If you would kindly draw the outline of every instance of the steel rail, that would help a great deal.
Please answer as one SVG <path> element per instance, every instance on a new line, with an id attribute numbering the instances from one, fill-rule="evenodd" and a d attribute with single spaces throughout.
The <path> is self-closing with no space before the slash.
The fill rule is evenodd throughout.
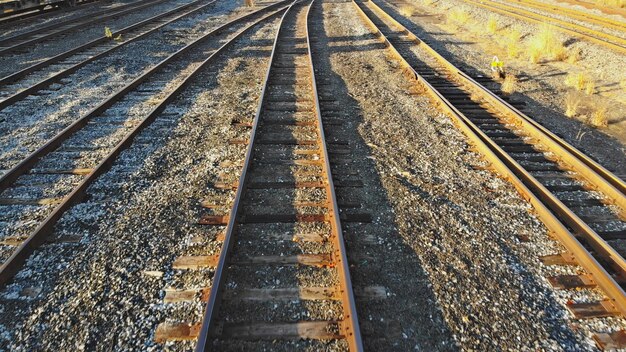
<path id="1" fill-rule="evenodd" d="M 318 123 L 318 132 L 321 143 L 322 158 L 324 161 L 323 168 L 323 172 L 326 176 L 327 180 L 325 184 L 328 206 L 334 211 L 331 215 L 330 222 L 333 236 L 331 236 L 335 247 L 334 261 L 338 263 L 339 276 L 342 287 L 341 291 L 344 310 L 344 323 L 342 326 L 351 351 L 364 351 L 357 314 L 352 283 L 349 268 L 349 264 L 346 253 L 346 248 L 340 220 L 339 207 L 336 194 L 330 164 L 330 159 L 328 151 L 321 113 L 318 90 L 315 75 L 315 68 L 310 37 L 309 25 L 311 22 L 311 8 L 316 4 L 316 0 L 312 0 L 312 2 L 307 10 L 305 27 L 308 56 L 316 115 Z"/>
<path id="2" fill-rule="evenodd" d="M 607 26 L 619 31 L 626 31 L 626 22 L 615 21 L 605 17 L 583 12 L 565 7 L 540 2 L 533 0 L 511 0 L 512 3 L 518 3 L 521 5 L 527 6 L 545 11 L 550 13 L 564 16 L 564 13 L 568 15 L 567 17 L 603 26 Z"/>
<path id="3" fill-rule="evenodd" d="M 29 32 L 17 35 L 0 41 L 0 55 L 4 55 L 22 48 L 36 44 L 54 37 L 67 34 L 69 32 L 75 32 L 92 24 L 98 23 L 105 20 L 122 16 L 134 12 L 168 1 L 169 0 L 147 0 L 137 3 L 137 2 L 115 8 L 111 14 L 109 10 L 107 15 L 94 18 L 93 14 L 84 21 L 76 23 L 78 21 L 68 21 L 73 24 L 68 27 L 55 30 L 45 34 L 39 35 L 51 28 L 65 27 L 67 24 L 54 24 Z M 11 44 L 12 41 L 20 41 L 16 44 Z M 19 40 L 26 37 L 26 40 L 21 41 Z"/>
<path id="4" fill-rule="evenodd" d="M 159 114 L 166 108 L 169 103 L 179 95 L 204 68 L 229 47 L 239 38 L 256 26 L 281 12 L 288 0 L 283 0 L 248 14 L 239 17 L 204 36 L 208 37 L 222 29 L 268 11 L 272 12 L 251 23 L 236 33 L 199 65 L 158 104 L 152 109 L 144 119 L 129 132 L 99 164 L 88 174 L 82 180 L 62 201 L 11 255 L 0 267 L 0 287 L 4 287 L 20 269 L 33 252 L 44 242 L 46 237 L 52 232 L 57 222 L 70 207 L 83 199 L 88 186 L 109 169 L 119 154 L 130 146 L 135 136 L 156 119 Z M 55 141 L 59 138 L 67 139 L 66 130 L 55 137 Z M 196 42 L 189 44 L 195 46 L 203 38 L 199 38 Z M 188 50 L 186 50 L 178 53 L 177 57 Z M 58 147 L 58 141 L 54 144 Z M 49 148 L 46 152 L 53 150 Z M 52 145 L 49 141 L 48 145 Z"/>
<path id="5" fill-rule="evenodd" d="M 248 177 L 253 155 L 253 150 L 260 118 L 267 98 L 267 88 L 281 35 L 284 31 L 284 22 L 292 9 L 298 2 L 294 2 L 287 10 L 281 19 L 279 29 L 276 34 L 259 102 L 253 122 L 242 171 L 238 181 L 238 185 L 234 201 L 230 211 L 229 218 L 213 279 L 213 283 L 209 295 L 195 350 L 197 352 L 211 351 L 210 333 L 216 328 L 225 278 L 225 271 L 229 262 L 228 258 L 232 250 L 236 223 L 242 211 L 240 206 Z M 332 210 L 329 218 L 335 250 L 333 257 L 338 263 L 337 269 L 340 277 L 341 293 L 345 319 L 340 326 L 351 351 L 363 351 L 361 337 L 347 259 L 338 210 L 338 206 L 333 184 L 325 138 L 323 130 L 311 51 L 308 27 L 310 10 L 313 3 L 309 3 L 306 15 L 306 32 L 309 62 L 318 127 L 318 134 L 321 144 L 321 151 L 324 161 L 322 174 L 326 176 L 325 188 L 329 197 L 327 201 Z"/>
<path id="6" fill-rule="evenodd" d="M 463 0 L 464 2 L 506 15 L 507 16 L 514 17 L 529 22 L 540 24 L 549 23 L 557 29 L 573 36 L 602 45 L 621 53 L 626 53 L 626 40 L 616 36 L 594 30 L 580 25 L 539 14 L 500 3 L 496 3 L 489 0 Z"/>
<path id="7" fill-rule="evenodd" d="M 363 2 L 352 1 L 367 24 L 371 26 L 401 64 L 408 75 L 423 87 L 428 95 L 452 118 L 454 123 L 469 139 L 480 153 L 490 162 L 493 169 L 514 186 L 523 197 L 533 206 L 539 217 L 551 232 L 565 247 L 585 270 L 592 274 L 598 285 L 604 291 L 621 314 L 626 314 L 626 294 L 619 284 L 555 215 L 553 211 L 562 218 L 580 235 L 606 260 L 610 261 L 613 269 L 623 278 L 626 271 L 626 262 L 618 253 L 590 228 L 516 161 L 489 137 L 413 68 L 367 14 L 364 8 L 373 11 Z M 416 40 L 416 44 L 425 47 L 429 47 L 405 27 L 369 0 L 367 4 L 376 9 L 377 12 L 400 28 Z M 439 55 L 440 61 L 445 59 Z M 460 71 L 456 69 L 452 73 Z"/>
<path id="8" fill-rule="evenodd" d="M 58 147 L 75 132 L 82 128 L 91 120 L 99 115 L 124 97 L 128 93 L 145 81 L 149 79 L 153 74 L 171 62 L 184 55 L 196 46 L 232 25 L 246 20 L 251 17 L 256 15 L 263 11 L 269 11 L 283 4 L 285 0 L 242 16 L 238 17 L 200 37 L 163 60 L 135 79 L 111 95 L 97 106 L 92 109 L 63 130 L 0 177 L 0 192 L 4 191 L 19 177 L 25 173 L 40 159 Z"/>
<path id="9" fill-rule="evenodd" d="M 72 12 L 78 9 L 75 7 L 67 7 L 55 6 L 51 8 L 46 10 L 45 7 L 53 5 L 54 4 L 46 4 L 37 7 L 26 8 L 6 13 L 0 14 L 0 26 L 10 23 L 14 25 L 18 22 L 23 21 L 32 17 L 37 17 L 44 16 L 50 14 L 54 15 L 59 14 Z M 93 4 L 99 0 L 85 0 L 77 3 L 78 6 L 89 4 Z"/>
<path id="10" fill-rule="evenodd" d="M 500 108 L 510 116 L 526 130 L 531 136 L 544 142 L 549 150 L 558 155 L 566 157 L 562 160 L 567 164 L 587 181 L 596 187 L 610 199 L 621 209 L 622 213 L 626 212 L 626 182 L 608 170 L 588 156 L 552 132 L 505 101 L 452 64 L 424 41 L 411 32 L 402 24 L 379 7 L 375 2 L 371 2 L 375 9 L 388 19 L 408 33 L 417 42 L 418 46 L 427 51 L 454 75 L 461 79 L 467 87 L 482 95 L 488 102 Z"/>
<path id="11" fill-rule="evenodd" d="M 0 102 L 0 110 L 5 108 L 43 88 L 75 72 L 82 67 L 128 44 L 136 41 L 174 22 L 203 10 L 214 4 L 216 0 L 211 0 L 206 4 L 175 17 L 149 30 L 101 52 L 93 55 L 88 58 L 69 67 L 59 72 L 9 96 Z M 55 63 L 79 52 L 90 49 L 95 46 L 112 40 L 104 36 L 97 39 L 65 52 L 0 79 L 0 85 L 10 83 L 44 67 Z M 196 0 L 161 14 L 152 17 L 122 29 L 113 33 L 113 36 L 127 33 L 137 28 L 161 19 L 202 3 L 207 0 Z"/>
<path id="12" fill-rule="evenodd" d="M 34 29 L 26 32 L 21 33 L 5 38 L 0 39 L 0 46 L 4 46 L 10 44 L 11 41 L 17 40 L 31 36 L 36 35 L 44 31 L 51 29 L 57 28 L 63 26 L 70 25 L 78 21 L 91 18 L 95 16 L 106 15 L 106 14 L 116 10 L 122 10 L 130 7 L 139 5 L 153 1 L 151 0 L 143 0 L 99 11 L 92 13 L 85 14 L 81 16 L 60 21 L 61 22 L 54 22 Z"/>

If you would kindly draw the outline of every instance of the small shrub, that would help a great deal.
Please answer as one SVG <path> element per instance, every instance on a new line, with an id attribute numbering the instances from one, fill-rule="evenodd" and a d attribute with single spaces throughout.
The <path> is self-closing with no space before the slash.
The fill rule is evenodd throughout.
<path id="1" fill-rule="evenodd" d="M 572 87 L 579 91 L 582 91 L 586 87 L 589 80 L 588 76 L 584 73 L 580 72 L 576 73 L 571 73 L 566 76 L 565 81 L 564 83 L 568 86 Z"/>
<path id="2" fill-rule="evenodd" d="M 581 98 L 580 94 L 574 91 L 571 91 L 566 94 L 565 99 L 565 107 L 566 105 L 565 115 L 570 118 L 575 116 L 577 113 L 582 99 Z"/>
<path id="3" fill-rule="evenodd" d="M 578 62 L 581 58 L 582 55 L 580 49 L 574 49 L 576 50 L 572 50 L 567 56 L 567 59 L 568 63 L 572 64 Z"/>
<path id="4" fill-rule="evenodd" d="M 595 94 L 596 88 L 595 82 L 590 80 L 585 85 L 585 93 L 589 95 Z"/>
<path id="5" fill-rule="evenodd" d="M 244 5 L 247 7 L 254 7 L 255 5 L 254 0 L 244 0 Z"/>
<path id="6" fill-rule="evenodd" d="M 458 26 L 462 26 L 465 25 L 469 21 L 470 17 L 468 13 L 465 10 L 456 8 L 449 13 L 447 21 L 448 21 L 448 24 L 453 24 Z"/>
<path id="7" fill-rule="evenodd" d="M 550 24 L 545 24 L 540 29 L 530 40 L 528 44 L 528 50 L 530 61 L 533 63 L 537 63 L 542 57 L 546 57 L 560 61 L 564 60 L 567 56 L 567 51 L 563 45 L 562 41 L 558 37 L 554 28 Z"/>
<path id="8" fill-rule="evenodd" d="M 519 29 L 514 28 L 507 32 L 504 38 L 504 42 L 506 46 L 507 51 L 507 55 L 512 58 L 518 57 L 521 50 L 520 46 L 521 34 Z"/>
<path id="9" fill-rule="evenodd" d="M 412 6 L 408 5 L 404 5 L 400 7 L 399 12 L 402 16 L 408 17 L 412 17 L 414 14 L 416 9 Z"/>
<path id="10" fill-rule="evenodd" d="M 505 76 L 505 77 L 503 82 L 501 86 L 501 91 L 506 94 L 511 94 L 516 90 L 517 84 L 517 77 L 510 73 Z"/>
<path id="11" fill-rule="evenodd" d="M 595 127 L 606 127 L 608 124 L 608 113 L 609 107 L 607 103 L 603 101 L 596 102 L 596 104 L 589 120 L 590 124 Z"/>
<path id="12" fill-rule="evenodd" d="M 487 29 L 489 33 L 494 34 L 497 32 L 498 26 L 497 20 L 495 16 L 493 15 L 491 15 L 488 20 L 487 25 Z"/>
<path id="13" fill-rule="evenodd" d="M 626 0 L 597 0 L 597 2 L 603 5 L 611 7 L 621 8 L 625 8 L 626 6 Z"/>

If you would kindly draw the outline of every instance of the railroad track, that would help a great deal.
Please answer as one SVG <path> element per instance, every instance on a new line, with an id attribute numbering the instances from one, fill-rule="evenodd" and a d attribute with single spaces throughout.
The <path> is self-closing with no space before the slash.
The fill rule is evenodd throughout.
<path id="1" fill-rule="evenodd" d="M 580 11 L 562 6 L 553 5 L 535 0 L 515 0 L 510 3 L 517 3 L 521 6 L 529 7 L 556 15 L 564 16 L 581 21 L 588 22 L 596 25 L 603 26 L 619 31 L 626 31 L 626 22 L 613 20 L 605 16 L 596 15 L 586 12 Z"/>
<path id="2" fill-rule="evenodd" d="M 251 128 L 250 138 L 231 142 L 247 146 L 242 169 L 237 180 L 225 180 L 214 187 L 236 192 L 231 204 L 203 204 L 208 209 L 231 209 L 227 214 L 214 212 L 201 218 L 198 223 L 223 230 L 221 250 L 218 255 L 178 257 L 173 265 L 174 269 L 215 268 L 211 287 L 202 289 L 202 300 L 207 302 L 202 323 L 163 323 L 157 328 L 155 339 L 160 342 L 175 340 L 197 340 L 196 351 L 231 349 L 256 350 L 264 348 L 287 350 L 306 348 L 321 350 L 330 346 L 357 351 L 363 350 L 341 225 L 342 221 L 364 221 L 340 217 L 322 121 L 320 103 L 310 46 L 309 27 L 311 1 L 295 2 L 284 14 L 274 44 L 257 111 L 253 119 L 234 120 L 235 128 Z M 196 291 L 168 292 L 167 300 L 194 297 Z"/>
<path id="3" fill-rule="evenodd" d="M 447 113 L 470 140 L 475 148 L 491 163 L 490 168 L 504 177 L 530 202 L 553 236 L 565 246 L 566 252 L 542 258 L 546 265 L 581 265 L 587 272 L 583 274 L 551 277 L 549 281 L 558 289 L 574 289 L 598 287 L 604 291 L 608 299 L 595 302 L 569 304 L 568 308 L 578 319 L 622 315 L 626 312 L 626 296 L 624 292 L 626 281 L 626 260 L 616 251 L 626 240 L 626 183 L 570 145 L 522 113 L 454 66 L 375 3 L 370 2 L 354 2 L 366 22 L 377 32 L 403 67 L 404 72 L 417 83 L 418 93 L 426 93 Z M 623 331 L 613 335 L 603 334 L 595 335 L 601 345 L 612 343 L 623 337 Z"/>
<path id="4" fill-rule="evenodd" d="M 95 24 L 101 23 L 102 21 L 112 19 L 145 9 L 164 2 L 168 0 L 142 0 L 114 8 L 101 11 L 76 18 L 54 23 L 37 28 L 33 30 L 8 37 L 0 40 L 0 55 L 6 55 L 10 53 L 18 53 L 23 52 L 29 47 L 52 39 L 58 40 L 62 37 L 78 33 L 82 29 Z"/>
<path id="5" fill-rule="evenodd" d="M 557 29 L 572 36 L 601 45 L 621 53 L 626 53 L 626 40 L 618 36 L 614 35 L 577 24 L 516 7 L 499 2 L 488 0 L 462 0 L 469 4 L 487 9 L 491 11 L 528 22 L 538 24 L 549 23 Z"/>
<path id="6" fill-rule="evenodd" d="M 27 8 L 6 13 L 0 14 L 0 26 L 9 23 L 13 24 L 24 23 L 33 17 L 37 17 L 37 19 L 42 19 L 48 15 L 57 15 L 65 13 L 69 13 L 77 10 L 76 7 L 67 8 L 69 7 L 56 6 L 45 9 L 50 5 L 44 5 L 33 8 Z M 98 0 L 87 0 L 77 4 L 78 6 L 95 3 Z"/>
<path id="7" fill-rule="evenodd" d="M 113 36 L 124 35 L 124 41 L 119 43 L 105 36 L 96 39 L 13 73 L 0 79 L 0 111 L 5 108 L 55 83 L 59 84 L 63 82 L 62 79 L 72 74 L 82 67 L 148 35 L 157 31 L 166 26 L 186 17 L 199 13 L 215 3 L 215 0 L 196 0 L 149 18 L 114 32 Z M 53 72 L 46 71 L 52 66 Z M 25 77 L 25 82 L 18 81 Z"/>
<path id="8" fill-rule="evenodd" d="M 0 180 L 0 194 L 1 220 L 6 225 L 4 231 L 15 235 L 2 240 L 3 263 L 0 269 L 0 285 L 5 285 L 20 268 L 33 251 L 43 243 L 65 211 L 85 197 L 86 188 L 109 168 L 118 155 L 132 143 L 136 135 L 159 118 L 172 118 L 172 113 L 162 113 L 170 102 L 177 97 L 199 72 L 210 65 L 216 55 L 222 52 L 238 38 L 262 21 L 276 15 L 276 11 L 287 4 L 282 1 L 234 19 L 197 39 L 179 50 L 109 97 L 103 102 L 69 126 L 2 176 Z"/>

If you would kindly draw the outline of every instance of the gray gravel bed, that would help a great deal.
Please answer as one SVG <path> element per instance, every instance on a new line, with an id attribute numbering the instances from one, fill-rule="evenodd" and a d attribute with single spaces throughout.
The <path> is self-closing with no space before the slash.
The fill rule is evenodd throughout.
<path id="1" fill-rule="evenodd" d="M 188 43 L 226 20 L 229 13 L 233 11 L 232 6 L 223 5 L 210 11 L 166 27 L 161 32 L 149 36 L 143 40 L 131 44 L 107 58 L 88 65 L 69 77 L 71 84 L 66 84 L 50 95 L 39 97 L 34 101 L 24 101 L 0 112 L 0 118 L 3 122 L 1 139 L 3 147 L 0 154 L 0 168 L 8 169 L 76 119 L 83 115 L 102 101 L 102 97 L 106 97 L 129 82 L 134 78 L 184 45 L 177 34 L 186 34 Z M 114 106 L 107 112 L 113 120 L 116 116 L 124 116 L 127 107 Z M 163 41 L 159 34 L 175 34 L 174 41 Z M 159 46 L 160 51 L 153 51 L 154 46 Z M 105 116 L 103 121 L 107 121 Z"/>
<path id="2" fill-rule="evenodd" d="M 3 77 L 15 71 L 26 67 L 50 57 L 100 37 L 104 35 L 104 28 L 108 27 L 113 31 L 117 30 L 158 14 L 170 10 L 187 2 L 183 0 L 175 0 L 162 3 L 127 14 L 121 17 L 107 20 L 103 23 L 93 24 L 85 28 L 79 29 L 80 35 L 70 33 L 26 47 L 25 52 L 17 52 L 0 57 L 0 76 Z"/>
<path id="3" fill-rule="evenodd" d="M 104 10 L 114 9 L 120 6 L 134 2 L 132 1 L 100 1 L 92 4 L 85 4 L 85 6 L 80 6 L 72 11 L 64 13 L 51 13 L 47 15 L 37 16 L 35 20 L 29 20 L 28 22 L 12 23 L 7 23 L 0 26 L 2 31 L 0 38 L 17 35 L 44 26 L 49 25 L 54 22 L 60 22 L 80 17 L 84 15 L 90 14 Z"/>
<path id="4" fill-rule="evenodd" d="M 174 51 L 187 42 L 196 37 L 201 30 L 208 25 L 209 16 L 216 16 L 223 15 L 225 7 L 232 8 L 232 6 L 226 6 L 223 2 L 219 2 L 200 12 L 183 18 L 165 26 L 139 41 L 152 38 L 150 49 L 156 44 L 155 39 L 162 43 L 159 46 L 161 52 Z M 0 93 L 0 98 L 6 98 L 54 75 L 59 73 L 75 64 L 114 47 L 119 45 L 114 41 L 99 44 L 77 53 L 46 67 L 42 68 L 15 82 L 5 85 Z M 147 26 L 143 26 L 138 29 L 133 30 L 131 34 L 125 34 L 124 41 L 118 44 L 121 45 L 146 31 L 146 27 L 151 28 L 155 27 L 155 23 L 149 23 Z M 59 83 L 54 83 L 47 89 L 42 89 L 39 94 L 50 94 L 61 87 Z M 108 58 L 98 60 L 100 64 L 107 64 L 111 60 Z M 150 53 L 148 49 L 141 50 Z M 168 47 L 162 44 L 170 44 Z M 179 12 L 176 16 L 182 15 Z M 114 50 L 121 50 L 119 47 Z"/>
<path id="5" fill-rule="evenodd" d="M 150 127 L 143 131 L 135 144 L 119 157 L 114 166 L 89 188 L 89 200 L 74 207 L 63 216 L 56 229 L 55 235 L 82 235 L 81 243 L 70 247 L 45 246 L 36 252 L 18 278 L 0 294 L 2 335 L 0 347 L 17 351 L 38 349 L 53 350 L 139 350 L 143 351 L 189 349 L 191 344 L 156 345 L 152 336 L 157 324 L 171 317 L 194 322 L 202 316 L 203 304 L 194 301 L 177 316 L 178 306 L 162 303 L 163 291 L 177 275 L 186 276 L 170 270 L 172 261 L 189 248 L 189 238 L 206 235 L 206 229 L 194 223 L 203 214 L 198 204 L 207 194 L 207 179 L 220 173 L 219 162 L 241 155 L 227 147 L 231 119 L 243 113 L 252 114 L 260 91 L 260 81 L 269 55 L 267 39 L 273 35 L 277 21 L 261 27 L 252 38 L 245 36 L 240 40 L 236 51 L 228 53 L 228 60 L 220 60 L 212 70 L 219 74 L 203 75 L 174 103 L 156 120 L 162 122 L 158 128 Z M 30 300 L 18 299 L 23 287 L 40 287 L 40 293 Z M 210 271 L 205 271 L 193 285 L 210 285 Z M 239 93 L 247 95 L 248 103 L 239 104 Z M 148 273 L 165 272 L 162 277 Z"/>

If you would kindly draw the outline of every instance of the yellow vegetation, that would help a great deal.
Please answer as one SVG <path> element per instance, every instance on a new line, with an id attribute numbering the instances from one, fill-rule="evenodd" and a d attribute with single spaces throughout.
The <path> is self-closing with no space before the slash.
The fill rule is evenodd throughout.
<path id="1" fill-rule="evenodd" d="M 592 126 L 597 127 L 606 127 L 608 124 L 608 109 L 609 107 L 607 101 L 598 101 L 595 106 L 594 110 L 591 115 L 589 122 Z"/>
<path id="2" fill-rule="evenodd" d="M 574 49 L 567 55 L 567 59 L 568 63 L 572 64 L 578 62 L 581 58 L 581 53 L 580 49 Z"/>
<path id="3" fill-rule="evenodd" d="M 585 90 L 586 94 L 587 94 L 591 95 L 595 93 L 595 82 L 590 80 L 585 85 Z"/>
<path id="4" fill-rule="evenodd" d="M 537 63 L 542 57 L 546 57 L 555 60 L 561 61 L 567 58 L 567 51 L 563 45 L 562 41 L 558 37 L 553 27 L 548 24 L 544 24 L 536 34 L 529 40 L 528 47 L 529 58 L 532 63 Z"/>
<path id="5" fill-rule="evenodd" d="M 517 78 L 515 75 L 508 73 L 510 74 L 507 74 L 501 86 L 501 91 L 506 94 L 510 94 L 514 92 L 517 86 Z"/>
<path id="6" fill-rule="evenodd" d="M 506 47 L 508 57 L 514 58 L 518 56 L 520 52 L 521 46 L 520 48 L 521 33 L 519 29 L 513 28 L 507 32 L 504 38 L 504 43 Z"/>
<path id="7" fill-rule="evenodd" d="M 244 2 L 245 6 L 249 7 L 253 7 L 255 5 L 254 0 L 244 0 Z"/>
<path id="8" fill-rule="evenodd" d="M 494 34 L 497 32 L 498 26 L 496 18 L 494 15 L 491 15 L 488 20 L 487 25 L 487 29 L 489 33 Z"/>
<path id="9" fill-rule="evenodd" d="M 577 90 L 582 91 L 586 87 L 590 80 L 587 74 L 586 74 L 582 72 L 577 72 L 579 73 L 571 73 L 566 76 L 565 81 L 564 83 L 568 86 L 575 88 Z"/>
<path id="10" fill-rule="evenodd" d="M 449 12 L 447 20 L 448 24 L 453 24 L 458 26 L 462 26 L 464 25 L 469 21 L 470 17 L 468 13 L 464 10 L 457 8 Z"/>
<path id="11" fill-rule="evenodd" d="M 566 108 L 565 115 L 568 117 L 574 117 L 577 113 L 582 99 L 579 93 L 578 93 L 574 91 L 571 91 L 566 94 L 565 99 L 565 104 Z"/>
<path id="12" fill-rule="evenodd" d="M 611 7 L 624 8 L 626 7 L 626 0 L 596 0 L 597 2 L 598 3 L 607 6 Z"/>
<path id="13" fill-rule="evenodd" d="M 403 16 L 408 17 L 412 17 L 414 14 L 416 10 L 413 6 L 406 4 L 407 5 L 402 5 L 399 9 L 399 13 Z"/>

